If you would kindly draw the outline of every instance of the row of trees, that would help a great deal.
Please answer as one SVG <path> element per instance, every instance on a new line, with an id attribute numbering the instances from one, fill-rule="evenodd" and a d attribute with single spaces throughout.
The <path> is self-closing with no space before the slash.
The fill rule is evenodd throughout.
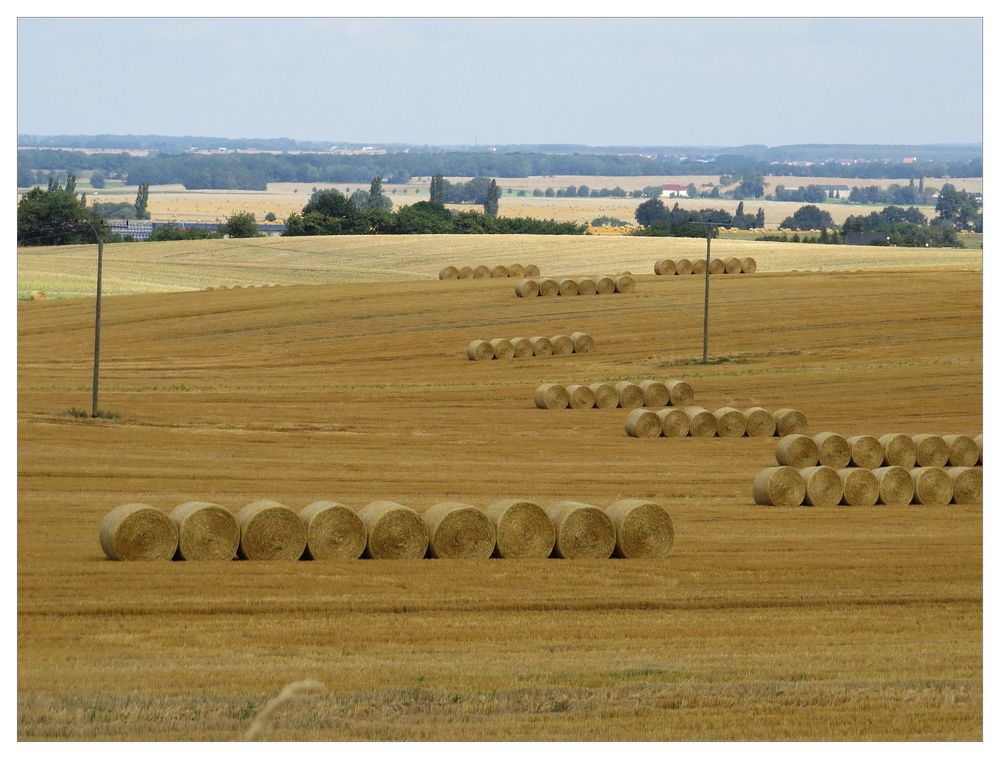
<path id="1" fill-rule="evenodd" d="M 686 210 L 676 203 L 669 211 L 660 198 L 655 198 L 646 201 L 638 206 L 635 213 L 636 222 L 645 229 L 636 230 L 635 234 L 661 236 L 705 236 L 704 228 L 695 226 L 694 222 L 717 224 L 724 227 L 742 229 L 763 228 L 765 221 L 764 211 L 759 208 L 755 214 L 746 214 L 742 200 L 739 204 L 735 214 L 719 209 Z"/>

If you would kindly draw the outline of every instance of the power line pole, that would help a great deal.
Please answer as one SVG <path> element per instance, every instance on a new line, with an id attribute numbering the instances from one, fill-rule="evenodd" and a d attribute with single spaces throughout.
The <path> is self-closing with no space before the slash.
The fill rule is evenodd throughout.
<path id="1" fill-rule="evenodd" d="M 97 418 L 98 414 L 100 346 L 101 311 L 102 285 L 103 251 L 104 243 L 102 234 L 97 228 L 93 227 L 98 246 L 97 275 L 95 323 L 94 356 L 92 386 L 92 418 Z"/>
<path id="2" fill-rule="evenodd" d="M 708 359 L 709 314 L 709 299 L 711 267 L 711 241 L 713 234 L 714 226 L 706 226 L 706 238 L 707 242 L 706 255 L 705 282 L 704 309 L 703 342 L 703 356 L 702 363 L 707 365 Z"/>

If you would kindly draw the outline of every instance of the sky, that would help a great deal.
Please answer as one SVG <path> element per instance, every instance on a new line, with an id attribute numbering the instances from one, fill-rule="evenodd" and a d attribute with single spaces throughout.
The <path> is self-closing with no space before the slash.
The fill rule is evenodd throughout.
<path id="1" fill-rule="evenodd" d="M 982 141 L 982 20 L 974 19 L 21 19 L 17 22 L 17 127 L 20 134 L 150 134 L 231 137 L 268 137 L 372 143 L 455 144 L 573 143 L 592 145 L 718 145 L 818 143 L 973 143 Z"/>

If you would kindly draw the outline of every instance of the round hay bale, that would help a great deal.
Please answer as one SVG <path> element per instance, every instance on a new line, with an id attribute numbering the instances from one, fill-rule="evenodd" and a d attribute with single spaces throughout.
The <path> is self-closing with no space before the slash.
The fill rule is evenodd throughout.
<path id="1" fill-rule="evenodd" d="M 559 283 L 555 280 L 548 278 L 538 281 L 539 296 L 559 296 Z"/>
<path id="2" fill-rule="evenodd" d="M 956 466 L 958 467 L 950 467 L 945 470 L 951 480 L 953 487 L 953 503 L 960 505 L 981 505 L 983 501 L 983 477 L 982 468 L 976 467 Z"/>
<path id="3" fill-rule="evenodd" d="M 712 258 L 709 264 L 709 268 L 710 274 L 716 275 L 717 274 L 726 274 L 726 262 L 721 258 Z"/>
<path id="4" fill-rule="evenodd" d="M 578 295 L 597 295 L 597 288 L 595 280 L 589 277 L 584 277 L 577 281 Z"/>
<path id="5" fill-rule="evenodd" d="M 627 274 L 623 274 L 615 277 L 613 279 L 615 287 L 615 292 L 625 294 L 633 292 L 635 288 L 635 281 L 633 277 Z"/>
<path id="6" fill-rule="evenodd" d="M 911 437 L 901 433 L 890 433 L 880 436 L 879 440 L 882 445 L 884 452 L 883 465 L 888 466 L 898 466 L 906 470 L 913 468 L 916 462 L 916 446 Z"/>
<path id="7" fill-rule="evenodd" d="M 439 275 L 439 280 L 455 280 L 459 278 L 459 270 L 456 266 L 449 265 L 440 270 Z"/>
<path id="8" fill-rule="evenodd" d="M 516 499 L 506 499 L 496 501 L 489 505 L 484 512 L 493 525 L 496 536 L 496 544 L 495 555 L 501 558 L 547 558 L 552 552 L 555 540 L 555 529 L 547 514 L 538 504 L 531 501 Z"/>
<path id="9" fill-rule="evenodd" d="M 726 257 L 724 260 L 726 274 L 738 274 L 742 273 L 742 265 L 740 259 L 736 257 Z"/>
<path id="10" fill-rule="evenodd" d="M 45 292 L 40 290 L 32 290 L 31 293 L 31 301 L 40 301 L 45 300 L 47 296 Z"/>
<path id="11" fill-rule="evenodd" d="M 570 399 L 569 404 L 572 409 L 590 409 L 594 408 L 596 400 L 593 391 L 586 385 L 573 384 L 566 387 Z"/>
<path id="12" fill-rule="evenodd" d="M 673 259 L 664 259 L 656 262 L 654 265 L 654 272 L 658 275 L 672 275 L 676 273 L 676 265 Z"/>
<path id="13" fill-rule="evenodd" d="M 943 467 L 947 464 L 950 450 L 948 445 L 941 436 L 930 434 L 920 434 L 912 436 L 916 451 L 916 466 L 921 467 Z"/>
<path id="14" fill-rule="evenodd" d="M 519 281 L 515 287 L 515 292 L 517 296 L 522 298 L 531 297 L 535 297 L 539 295 L 539 284 L 536 280 L 530 279 L 524 279 Z"/>
<path id="15" fill-rule="evenodd" d="M 756 272 L 757 268 L 757 263 L 755 259 L 751 257 L 744 257 L 740 259 L 741 268 L 742 274 L 751 274 Z"/>
<path id="16" fill-rule="evenodd" d="M 782 506 L 800 506 L 803 502 L 805 495 L 805 482 L 797 469 L 785 466 L 765 468 L 756 475 L 753 485 L 753 492 L 754 502 L 759 505 Z"/>
<path id="17" fill-rule="evenodd" d="M 805 481 L 806 489 L 804 503 L 809 506 L 830 507 L 839 505 L 843 498 L 844 492 L 842 480 L 835 469 L 825 466 L 812 466 L 799 471 Z"/>
<path id="18" fill-rule="evenodd" d="M 560 384 L 554 383 L 547 383 L 539 386 L 534 393 L 534 401 L 537 408 L 544 409 L 563 409 L 567 408 L 570 402 L 570 397 L 566 388 Z"/>
<path id="19" fill-rule="evenodd" d="M 964 435 L 946 435 L 942 437 L 949 449 L 948 465 L 952 467 L 971 467 L 975 466 L 979 458 L 979 449 L 974 439 Z"/>
<path id="20" fill-rule="evenodd" d="M 749 437 L 773 437 L 776 428 L 776 424 L 773 414 L 762 407 L 750 407 L 743 412 L 746 419 L 746 435 Z"/>
<path id="21" fill-rule="evenodd" d="M 299 518 L 306 532 L 306 548 L 305 557 L 317 560 L 354 560 L 360 558 L 366 548 L 367 536 L 365 524 L 354 510 L 340 503 L 329 501 L 317 501 L 306 506 L 299 514 Z"/>
<path id="22" fill-rule="evenodd" d="M 170 514 L 171 521 L 175 524 L 178 537 L 177 556 L 185 560 L 232 560 L 236 557 L 240 538 L 240 529 L 234 516 L 228 509 L 213 503 L 191 501 L 176 507 Z"/>
<path id="23" fill-rule="evenodd" d="M 662 423 L 656 413 L 648 409 L 640 408 L 636 408 L 631 411 L 628 416 L 625 423 L 625 429 L 628 435 L 632 437 L 659 437 L 662 433 Z"/>
<path id="24" fill-rule="evenodd" d="M 831 432 L 822 432 L 813 436 L 813 441 L 817 444 L 819 465 L 830 467 L 837 470 L 848 466 L 851 459 L 851 448 L 844 436 Z"/>
<path id="25" fill-rule="evenodd" d="M 470 279 L 474 278 L 474 270 L 470 267 L 464 266 L 459 269 L 459 279 Z"/>
<path id="26" fill-rule="evenodd" d="M 509 360 L 514 358 L 515 354 L 515 350 L 512 342 L 503 338 L 496 338 L 489 341 L 494 357 L 499 360 Z"/>
<path id="27" fill-rule="evenodd" d="M 569 278 L 565 278 L 559 281 L 559 296 L 575 296 L 579 294 L 579 289 L 576 280 Z"/>
<path id="28" fill-rule="evenodd" d="M 951 479 L 943 468 L 936 466 L 927 466 L 911 468 L 910 475 L 914 488 L 913 503 L 925 505 L 948 505 L 953 499 L 953 485 Z"/>
<path id="29" fill-rule="evenodd" d="M 692 259 L 692 274 L 697 275 L 701 275 L 705 273 L 706 269 L 706 264 L 705 260 L 700 258 Z"/>
<path id="30" fill-rule="evenodd" d="M 667 380 L 665 383 L 669 391 L 670 395 L 669 405 L 680 407 L 690 405 L 694 399 L 694 391 L 690 384 L 682 380 Z"/>
<path id="31" fill-rule="evenodd" d="M 442 502 L 433 506 L 423 513 L 422 517 L 428 532 L 428 557 L 446 559 L 486 559 L 492 555 L 496 546 L 495 528 L 489 518 L 481 511 L 465 504 L 454 502 Z"/>
<path id="32" fill-rule="evenodd" d="M 693 273 L 693 265 L 690 259 L 684 258 L 676 260 L 675 273 L 678 275 L 686 276 Z"/>
<path id="33" fill-rule="evenodd" d="M 613 278 L 608 276 L 599 276 L 596 281 L 596 291 L 598 295 L 604 295 L 613 294 L 615 291 L 615 283 Z"/>
<path id="34" fill-rule="evenodd" d="M 774 416 L 776 424 L 776 435 L 782 437 L 792 434 L 802 434 L 806 433 L 808 426 L 807 420 L 804 414 L 796 410 L 787 408 L 783 408 L 775 411 Z"/>
<path id="35" fill-rule="evenodd" d="M 596 408 L 617 408 L 619 405 L 619 395 L 614 385 L 610 383 L 593 383 L 588 386 L 594 395 Z"/>
<path id="36" fill-rule="evenodd" d="M 672 551 L 674 539 L 674 528 L 671 517 L 658 503 L 642 499 L 624 499 L 614 503 L 606 509 L 615 530 L 616 541 L 613 555 L 622 558 L 658 559 L 667 557 Z"/>
<path id="37" fill-rule="evenodd" d="M 713 412 L 715 418 L 717 423 L 717 433 L 719 437 L 742 437 L 746 434 L 747 422 L 744 413 L 732 407 L 722 407 Z"/>
<path id="38" fill-rule="evenodd" d="M 496 265 L 491 268 L 491 274 L 492 278 L 507 278 L 509 275 L 509 271 L 507 267 L 503 265 Z"/>
<path id="39" fill-rule="evenodd" d="M 884 450 L 880 441 L 873 436 L 868 435 L 848 436 L 847 441 L 850 448 L 850 466 L 868 469 L 873 469 L 881 467 L 884 460 Z"/>
<path id="40" fill-rule="evenodd" d="M 531 341 L 527 338 L 521 337 L 515 337 L 510 341 L 514 349 L 514 359 L 532 357 L 534 354 L 534 348 Z"/>
<path id="41" fill-rule="evenodd" d="M 569 336 L 573 343 L 573 351 L 578 354 L 595 352 L 595 341 L 589 334 L 577 331 L 570 334 Z"/>
<path id="42" fill-rule="evenodd" d="M 470 360 L 477 361 L 487 361 L 494 358 L 492 343 L 482 340 L 472 340 L 467 347 L 467 355 Z"/>
<path id="43" fill-rule="evenodd" d="M 849 506 L 874 506 L 878 500 L 879 494 L 879 480 L 870 469 L 853 468 L 841 468 L 837 470 L 843 487 L 843 498 L 842 503 Z"/>
<path id="44" fill-rule="evenodd" d="M 540 276 L 540 270 L 538 266 L 533 264 L 529 264 L 524 266 L 524 273 L 526 277 L 531 277 L 536 278 Z"/>
<path id="45" fill-rule="evenodd" d="M 778 465 L 791 466 L 797 469 L 802 469 L 817 466 L 819 452 L 815 441 L 810 437 L 798 433 L 781 438 L 776 447 L 776 457 Z"/>
<path id="46" fill-rule="evenodd" d="M 615 384 L 615 389 L 618 394 L 620 407 L 629 409 L 642 407 L 644 402 L 644 394 L 641 388 L 637 384 L 627 381 L 620 381 Z"/>
<path id="47" fill-rule="evenodd" d="M 166 514 L 146 504 L 132 503 L 119 506 L 109 512 L 102 520 L 99 533 L 100 543 L 105 554 L 110 560 L 129 561 L 171 560 L 177 551 L 178 534 L 176 525 Z"/>
<path id="48" fill-rule="evenodd" d="M 549 338 L 542 336 L 534 336 L 529 339 L 535 356 L 548 356 L 552 355 L 553 347 Z"/>
<path id="49" fill-rule="evenodd" d="M 690 422 L 686 413 L 682 410 L 678 408 L 666 407 L 655 412 L 660 420 L 663 436 L 668 437 L 685 437 L 689 435 L 690 431 Z"/>
<path id="50" fill-rule="evenodd" d="M 701 407 L 693 406 L 687 406 L 682 409 L 688 418 L 691 437 L 715 437 L 718 432 L 718 427 L 716 418 L 712 413 Z"/>
<path id="51" fill-rule="evenodd" d="M 507 267 L 507 276 L 511 278 L 521 278 L 525 276 L 525 267 L 520 264 L 515 263 Z"/>
<path id="52" fill-rule="evenodd" d="M 473 276 L 474 279 L 488 279 L 492 277 L 492 270 L 488 267 L 484 265 L 479 265 L 474 269 Z"/>
<path id="53" fill-rule="evenodd" d="M 544 508 L 555 528 L 556 537 L 553 553 L 555 557 L 569 559 L 609 559 L 615 548 L 616 538 L 614 525 L 606 512 L 594 506 L 575 502 L 561 501 Z"/>
<path id="54" fill-rule="evenodd" d="M 296 512 L 280 503 L 269 500 L 259 500 L 246 505 L 235 515 L 240 528 L 240 540 L 238 555 L 242 558 L 250 560 L 299 560 L 303 555 L 306 545 L 306 532 Z"/>
<path id="55" fill-rule="evenodd" d="M 881 467 L 871 470 L 879 482 L 879 495 L 877 503 L 893 506 L 907 505 L 911 503 L 914 495 L 914 486 L 908 471 L 902 467 L 890 465 L 886 467 Z"/>
<path id="56" fill-rule="evenodd" d="M 549 339 L 552 347 L 552 355 L 562 356 L 565 355 L 571 355 L 574 351 L 574 344 L 572 339 L 566 335 L 556 335 Z"/>
<path id="57" fill-rule="evenodd" d="M 615 273 L 616 276 L 625 275 L 632 276 L 632 272 L 628 270 L 621 270 L 616 272 Z"/>
<path id="58" fill-rule="evenodd" d="M 670 400 L 670 392 L 665 383 L 657 380 L 648 379 L 639 382 L 639 386 L 643 393 L 645 406 L 655 408 L 667 406 Z"/>
<path id="59" fill-rule="evenodd" d="M 368 537 L 363 557 L 373 559 L 423 559 L 427 552 L 429 539 L 427 528 L 422 518 L 411 508 L 389 501 L 374 501 L 360 510 L 358 515 L 366 526 Z"/>
<path id="60" fill-rule="evenodd" d="M 977 445 L 978 451 L 978 464 L 982 466 L 983 460 L 982 456 L 983 446 L 983 435 L 979 433 L 974 439 Z"/>

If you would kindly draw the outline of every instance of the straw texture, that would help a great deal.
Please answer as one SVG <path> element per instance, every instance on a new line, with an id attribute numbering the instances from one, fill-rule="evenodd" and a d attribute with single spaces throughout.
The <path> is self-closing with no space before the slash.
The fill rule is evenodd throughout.
<path id="1" fill-rule="evenodd" d="M 566 387 L 569 397 L 569 404 L 572 409 L 590 409 L 595 407 L 595 398 L 594 394 L 587 385 L 572 384 Z"/>
<path id="2" fill-rule="evenodd" d="M 686 258 L 681 258 L 676 261 L 676 274 L 684 276 L 691 275 L 693 271 L 693 265 L 691 260 Z"/>
<path id="3" fill-rule="evenodd" d="M 492 278 L 492 272 L 490 268 L 484 265 L 479 265 L 474 268 L 473 273 L 473 279 L 488 279 Z"/>
<path id="4" fill-rule="evenodd" d="M 682 409 L 670 407 L 666 407 L 655 412 L 660 420 L 663 437 L 687 437 L 690 433 L 690 422 L 687 415 Z"/>
<path id="5" fill-rule="evenodd" d="M 594 383 L 589 386 L 595 397 L 595 408 L 617 408 L 619 404 L 619 397 L 618 392 L 613 384 L 609 383 Z"/>
<path id="6" fill-rule="evenodd" d="M 913 441 L 916 448 L 916 465 L 920 467 L 942 467 L 947 464 L 950 451 L 948 445 L 941 436 L 929 434 L 918 434 L 913 436 Z"/>
<path id="7" fill-rule="evenodd" d="M 520 337 L 516 337 L 511 340 L 511 343 L 514 349 L 514 358 L 521 358 L 532 357 L 534 354 L 534 348 L 531 342 L 528 338 Z"/>
<path id="8" fill-rule="evenodd" d="M 717 274 L 726 274 L 726 262 L 721 258 L 712 258 L 709 264 L 709 268 L 710 274 L 716 275 Z"/>
<path id="9" fill-rule="evenodd" d="M 717 421 L 715 417 L 712 413 L 701 407 L 695 406 L 687 406 L 682 409 L 688 417 L 690 433 L 691 437 L 713 437 L 717 435 L 718 429 Z"/>
<path id="10" fill-rule="evenodd" d="M 667 406 L 670 400 L 670 392 L 665 383 L 657 380 L 646 379 L 638 383 L 640 388 L 643 392 L 645 406 L 654 408 Z"/>
<path id="11" fill-rule="evenodd" d="M 970 437 L 963 435 L 944 435 L 943 439 L 949 448 L 948 465 L 954 467 L 972 467 L 977 464 L 979 457 L 979 450 L 975 441 Z"/>
<path id="12" fill-rule="evenodd" d="M 124 561 L 146 561 L 157 560 L 168 561 L 174 557 L 178 543 L 178 535 L 176 525 L 166 514 L 146 504 L 131 503 L 119 506 L 108 513 L 102 521 L 99 534 L 100 543 L 105 554 L 109 559 Z"/>
<path id="13" fill-rule="evenodd" d="M 394 560 L 411 559 L 422 559 L 427 552 L 429 538 L 427 528 L 422 518 L 411 508 L 389 501 L 376 501 L 369 504 L 359 511 L 358 515 L 366 526 L 368 538 L 364 553 L 365 558 Z"/>
<path id="14" fill-rule="evenodd" d="M 897 466 L 878 467 L 872 471 L 879 483 L 879 495 L 877 503 L 892 506 L 907 505 L 912 502 L 914 494 L 914 485 L 907 469 Z"/>
<path id="15" fill-rule="evenodd" d="M 840 504 L 844 494 L 843 483 L 837 471 L 829 466 L 815 466 L 806 468 L 800 471 L 806 485 L 806 489 L 804 501 L 806 505 L 821 507 L 832 507 Z"/>
<path id="16" fill-rule="evenodd" d="M 644 395 L 642 389 L 636 384 L 626 381 L 620 381 L 615 384 L 615 388 L 618 394 L 620 407 L 625 408 L 637 408 L 642 406 L 644 402 Z"/>
<path id="17" fill-rule="evenodd" d="M 550 338 L 552 349 L 552 354 L 559 356 L 571 355 L 574 351 L 574 342 L 568 335 L 557 335 Z"/>
<path id="18" fill-rule="evenodd" d="M 493 359 L 493 349 L 490 342 L 482 340 L 472 340 L 467 347 L 467 355 L 470 360 L 477 361 L 485 361 Z"/>
<path id="19" fill-rule="evenodd" d="M 615 283 L 614 279 L 608 276 L 599 276 L 595 282 L 597 293 L 599 295 L 604 295 L 613 294 L 615 291 Z"/>
<path id="20" fill-rule="evenodd" d="M 746 434 L 747 421 L 744 413 L 732 407 L 722 407 L 713 412 L 717 423 L 717 433 L 719 437 L 742 437 Z"/>
<path id="21" fill-rule="evenodd" d="M 850 448 L 850 466 L 868 469 L 874 469 L 882 466 L 884 459 L 884 450 L 880 441 L 873 436 L 868 435 L 848 436 L 847 441 Z"/>
<path id="22" fill-rule="evenodd" d="M 640 408 L 636 408 L 631 411 L 628 416 L 625 423 L 625 429 L 628 435 L 632 437 L 641 437 L 648 438 L 661 436 L 662 432 L 662 425 L 660 419 L 655 412 L 648 409 Z"/>
<path id="23" fill-rule="evenodd" d="M 552 355 L 553 351 L 553 347 L 550 339 L 543 336 L 534 336 L 529 339 L 535 356 L 543 357 Z"/>
<path id="24" fill-rule="evenodd" d="M 569 278 L 565 278 L 559 281 L 559 295 L 564 296 L 575 296 L 579 294 L 578 286 L 576 280 Z"/>
<path id="25" fill-rule="evenodd" d="M 844 436 L 831 432 L 821 432 L 812 437 L 817 446 L 818 452 L 818 464 L 829 467 L 837 470 L 847 467 L 851 459 L 851 447 Z"/>
<path id="26" fill-rule="evenodd" d="M 559 296 L 559 283 L 555 280 L 548 278 L 538 281 L 539 295 L 542 296 Z"/>
<path id="27" fill-rule="evenodd" d="M 624 499 L 614 503 L 606 509 L 615 530 L 615 545 L 613 555 L 622 558 L 657 559 L 666 557 L 671 553 L 674 541 L 674 528 L 672 520 L 668 513 L 657 503 L 642 499 Z"/>
<path id="28" fill-rule="evenodd" d="M 850 467 L 837 470 L 843 487 L 843 498 L 842 503 L 849 506 L 872 506 L 877 503 L 879 496 L 879 481 L 870 469 Z"/>
<path id="29" fill-rule="evenodd" d="M 817 466 L 819 453 L 818 448 L 813 439 L 805 435 L 794 434 L 781 438 L 776 447 L 776 459 L 779 464 L 800 469 Z"/>
<path id="30" fill-rule="evenodd" d="M 569 405 L 570 399 L 567 389 L 562 385 L 555 383 L 547 383 L 539 386 L 534 393 L 534 400 L 536 407 L 543 409 L 565 409 Z"/>
<path id="31" fill-rule="evenodd" d="M 981 505 L 983 501 L 983 473 L 981 467 L 963 467 L 950 467 L 945 470 L 952 482 L 953 488 L 953 503 L 960 505 Z"/>
<path id="32" fill-rule="evenodd" d="M 515 292 L 518 297 L 525 298 L 535 297 L 539 295 L 539 283 L 533 279 L 523 279 L 515 285 Z"/>
<path id="33" fill-rule="evenodd" d="M 757 269 L 757 263 L 755 259 L 751 257 L 742 257 L 740 261 L 742 273 L 747 274 L 755 273 Z"/>
<path id="34" fill-rule="evenodd" d="M 423 513 L 422 518 L 428 532 L 428 554 L 429 558 L 454 559 L 487 559 L 493 554 L 496 544 L 495 528 L 489 518 L 481 511 L 465 504 L 454 502 L 443 502 L 433 506 Z"/>
<path id="35" fill-rule="evenodd" d="M 694 391 L 690 384 L 682 380 L 667 380 L 665 383 L 669 391 L 670 395 L 669 405 L 680 407 L 690 405 L 694 399 Z"/>
<path id="36" fill-rule="evenodd" d="M 504 265 L 496 265 L 491 268 L 491 274 L 492 278 L 506 278 L 509 276 L 509 272 L 508 268 Z"/>
<path id="37" fill-rule="evenodd" d="M 515 356 L 515 349 L 511 341 L 501 338 L 495 338 L 489 341 L 494 358 L 501 360 L 512 360 Z"/>
<path id="38" fill-rule="evenodd" d="M 953 495 L 953 487 L 952 480 L 943 468 L 937 466 L 914 467 L 909 472 L 914 488 L 913 503 L 925 505 L 945 505 L 951 502 Z"/>
<path id="39" fill-rule="evenodd" d="M 753 485 L 753 495 L 755 503 L 760 505 L 783 506 L 800 506 L 803 502 L 805 495 L 805 482 L 797 469 L 790 467 L 781 466 L 767 468 L 760 471 L 755 478 Z"/>
<path id="40" fill-rule="evenodd" d="M 301 558 L 306 546 L 306 533 L 297 513 L 276 501 L 259 500 L 246 505 L 237 513 L 236 518 L 240 528 L 240 541 L 238 553 L 241 558 L 252 560 L 297 560 Z"/>
<path id="41" fill-rule="evenodd" d="M 549 506 L 545 509 L 555 528 L 556 536 L 553 555 L 559 558 L 572 559 L 605 559 L 610 557 L 615 549 L 616 537 L 614 525 L 606 512 L 593 506 L 576 502 L 560 501 Z"/>
<path id="42" fill-rule="evenodd" d="M 745 410 L 744 414 L 747 423 L 746 434 L 749 437 L 773 437 L 776 429 L 776 424 L 773 415 L 768 411 L 761 407 L 752 407 Z"/>
<path id="43" fill-rule="evenodd" d="M 884 451 L 883 465 L 888 466 L 898 466 L 908 470 L 916 465 L 916 446 L 911 437 L 900 433 L 883 434 L 879 439 Z"/>
<path id="44" fill-rule="evenodd" d="M 774 416 L 776 424 L 776 435 L 782 437 L 792 434 L 802 434 L 806 433 L 808 426 L 807 420 L 804 414 L 794 409 L 786 408 L 782 408 L 774 411 Z"/>
<path id="45" fill-rule="evenodd" d="M 540 270 L 538 266 L 533 264 L 529 264 L 524 266 L 524 273 L 526 277 L 534 277 L 536 278 L 540 276 Z"/>
<path id="46" fill-rule="evenodd" d="M 595 280 L 589 277 L 585 277 L 577 280 L 578 295 L 593 295 L 597 294 L 597 288 Z"/>
<path id="47" fill-rule="evenodd" d="M 545 511 L 535 502 L 517 499 L 502 499 L 494 502 L 487 507 L 484 513 L 493 525 L 496 537 L 495 555 L 500 558 L 516 559 L 531 558 L 547 558 L 552 552 L 555 540 L 555 528 Z"/>
<path id="48" fill-rule="evenodd" d="M 673 259 L 662 259 L 654 263 L 654 273 L 658 275 L 673 275 L 676 271 L 676 265 Z"/>
<path id="49" fill-rule="evenodd" d="M 595 352 L 595 341 L 589 334 L 577 331 L 570 334 L 569 336 L 573 343 L 573 352 L 579 354 Z"/>
<path id="50" fill-rule="evenodd" d="M 178 539 L 177 557 L 186 560 L 232 560 L 236 557 L 239 544 L 240 532 L 236 519 L 228 509 L 213 503 L 191 501 L 177 507 L 170 513 L 170 518 L 176 527 Z"/>
<path id="51" fill-rule="evenodd" d="M 444 280 L 455 280 L 459 278 L 459 271 L 457 267 L 449 265 L 440 270 L 439 275 L 439 279 Z"/>
<path id="52" fill-rule="evenodd" d="M 298 515 L 306 533 L 306 548 L 305 557 L 317 560 L 355 560 L 361 557 L 366 547 L 367 537 L 365 524 L 354 510 L 340 503 L 329 501 L 317 501 L 306 506 Z"/>
<path id="53" fill-rule="evenodd" d="M 623 274 L 615 277 L 614 276 L 615 292 L 625 294 L 633 292 L 635 288 L 635 281 L 633 277 L 627 274 Z"/>
<path id="54" fill-rule="evenodd" d="M 740 274 L 742 271 L 742 265 L 740 259 L 735 257 L 728 257 L 724 259 L 725 267 L 725 274 Z"/>

